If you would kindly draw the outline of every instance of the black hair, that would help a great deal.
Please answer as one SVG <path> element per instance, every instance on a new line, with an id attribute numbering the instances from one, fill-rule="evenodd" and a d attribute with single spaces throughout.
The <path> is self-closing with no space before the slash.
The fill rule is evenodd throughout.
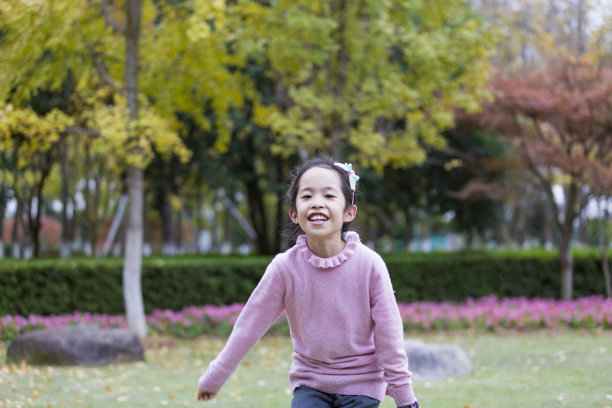
<path id="1" fill-rule="evenodd" d="M 350 186 L 349 176 L 347 172 L 341 168 L 335 165 L 335 161 L 329 155 L 320 154 L 311 159 L 294 168 L 291 174 L 292 178 L 287 192 L 286 197 L 292 210 L 297 212 L 296 204 L 300 180 L 304 173 L 309 170 L 316 167 L 328 169 L 335 171 L 339 175 L 341 183 L 341 190 L 345 199 L 345 206 L 344 211 L 348 210 L 352 204 L 357 204 L 357 192 L 352 190 Z M 294 239 L 303 232 L 298 224 L 291 223 L 291 230 L 289 235 Z M 342 228 L 343 233 L 348 231 L 351 222 L 344 222 Z"/>

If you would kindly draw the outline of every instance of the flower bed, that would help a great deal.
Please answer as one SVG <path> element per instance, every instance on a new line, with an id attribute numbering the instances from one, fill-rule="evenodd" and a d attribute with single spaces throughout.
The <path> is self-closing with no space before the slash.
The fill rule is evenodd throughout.
<path id="1" fill-rule="evenodd" d="M 418 302 L 407 304 L 399 304 L 401 316 L 407 329 L 425 330 L 470 328 L 492 330 L 498 330 L 502 328 L 517 329 L 549 328 L 553 329 L 561 327 L 595 329 L 593 328 L 612 329 L 612 299 L 608 299 L 598 296 L 581 298 L 570 301 L 561 301 L 549 299 L 538 299 L 512 298 L 500 299 L 495 296 L 490 296 L 477 299 L 467 299 L 465 303 L 434 302 Z"/>
<path id="2" fill-rule="evenodd" d="M 449 302 L 427 302 L 399 303 L 399 308 L 406 330 L 419 330 L 424 331 L 462 329 L 479 329 L 496 331 L 504 328 L 516 330 L 542 328 L 555 329 L 561 327 L 596 329 L 612 329 L 612 300 L 600 296 L 579 298 L 571 301 L 560 301 L 549 299 L 508 298 L 500 299 L 495 296 L 488 296 L 459 303 Z M 192 306 L 177 312 L 166 310 L 157 310 L 146 316 L 150 330 L 179 337 L 194 337 L 205 333 L 228 334 L 242 309 L 243 304 L 234 304 L 227 306 Z M 97 324 L 104 328 L 126 327 L 125 317 L 121 315 L 105 315 L 75 312 L 71 314 L 58 316 L 42 316 L 32 315 L 28 317 L 5 315 L 0 321 L 0 340 L 9 340 L 26 331 L 42 328 L 62 327 L 79 324 Z M 286 332 L 288 328 L 282 317 L 272 330 Z"/>

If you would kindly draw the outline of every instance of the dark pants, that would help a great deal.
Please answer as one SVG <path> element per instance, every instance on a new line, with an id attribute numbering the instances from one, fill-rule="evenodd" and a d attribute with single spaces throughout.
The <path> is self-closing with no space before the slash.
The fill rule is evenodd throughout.
<path id="1" fill-rule="evenodd" d="M 300 387 L 295 390 L 291 406 L 291 408 L 378 408 L 381 403 L 377 400 L 366 396 L 358 395 L 352 395 L 330 394 L 318 391 L 308 387 Z"/>

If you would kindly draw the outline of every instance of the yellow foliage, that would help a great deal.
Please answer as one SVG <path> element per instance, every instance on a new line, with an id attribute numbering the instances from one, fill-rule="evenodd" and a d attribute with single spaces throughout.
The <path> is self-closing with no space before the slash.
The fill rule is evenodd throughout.
<path id="1" fill-rule="evenodd" d="M 120 162 L 124 162 L 139 167 L 145 167 L 153 157 L 153 148 L 163 157 L 167 158 L 171 154 L 176 154 L 182 162 L 189 160 L 191 153 L 183 144 L 176 130 L 172 128 L 171 123 L 156 113 L 153 107 L 145 106 L 140 108 L 139 119 L 134 123 L 130 123 L 127 107 L 123 99 L 117 98 L 118 104 L 101 106 L 91 112 L 89 118 L 91 127 L 100 131 L 101 137 L 94 141 L 92 148 L 97 153 L 111 154 L 117 157 Z"/>
<path id="2" fill-rule="evenodd" d="M 174 194 L 172 194 L 168 197 L 170 205 L 174 211 L 180 211 L 183 207 L 183 202 L 180 197 Z"/>
<path id="3" fill-rule="evenodd" d="M 9 155 L 15 154 L 16 163 L 19 169 L 29 166 L 30 157 L 40 153 L 44 153 L 55 147 L 55 143 L 59 140 L 59 135 L 62 130 L 73 123 L 72 119 L 63 113 L 55 109 L 43 117 L 38 116 L 35 112 L 30 109 L 15 109 L 11 104 L 0 107 L 0 147 Z"/>
<path id="4" fill-rule="evenodd" d="M 396 166 L 407 166 L 425 160 L 425 149 L 421 144 L 438 148 L 444 146 L 443 131 L 454 125 L 454 111 L 458 109 L 477 110 L 486 92 L 487 70 L 495 39 L 486 23 L 474 14 L 467 3 L 436 0 L 425 2 L 384 2 L 372 0 L 348 3 L 342 13 L 325 2 L 295 0 L 276 3 L 264 11 L 252 9 L 245 19 L 238 38 L 237 51 L 255 50 L 266 55 L 272 70 L 288 94 L 289 106 L 260 106 L 255 109 L 256 124 L 270 128 L 278 138 L 271 149 L 272 153 L 286 155 L 298 151 L 310 152 L 331 149 L 329 135 L 342 128 L 339 142 L 355 149 L 352 160 L 379 170 L 388 163 Z"/>

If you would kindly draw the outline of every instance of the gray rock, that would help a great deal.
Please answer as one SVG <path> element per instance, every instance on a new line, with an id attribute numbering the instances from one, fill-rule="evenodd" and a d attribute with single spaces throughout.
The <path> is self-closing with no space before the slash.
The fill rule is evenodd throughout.
<path id="1" fill-rule="evenodd" d="M 408 358 L 409 368 L 413 375 L 413 379 L 418 380 L 426 380 L 439 379 L 456 376 L 466 375 L 472 372 L 472 364 L 470 356 L 465 349 L 458 345 L 446 344 L 428 344 L 418 340 L 409 339 L 405 341 L 405 348 Z"/>
<path id="2" fill-rule="evenodd" d="M 14 339 L 7 350 L 7 360 L 16 362 L 25 361 L 31 364 L 69 365 L 103 365 L 113 363 L 140 361 L 144 359 L 144 350 L 137 336 L 132 331 L 125 329 L 104 329 L 91 325 L 63 327 L 28 332 Z"/>

